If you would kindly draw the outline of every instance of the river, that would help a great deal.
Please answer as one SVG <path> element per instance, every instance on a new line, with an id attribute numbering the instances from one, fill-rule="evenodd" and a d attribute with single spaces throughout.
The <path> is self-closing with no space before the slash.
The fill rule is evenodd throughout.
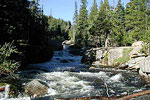
<path id="1" fill-rule="evenodd" d="M 39 64 L 31 64 L 32 68 L 37 69 L 42 69 L 40 70 L 29 70 L 23 71 L 18 73 L 22 79 L 32 80 L 35 79 L 39 80 L 43 82 L 49 86 L 48 93 L 48 94 L 44 96 L 51 96 L 55 98 L 68 98 L 79 97 L 102 96 L 113 96 L 117 96 L 129 94 L 140 91 L 147 90 L 149 87 L 145 84 L 143 80 L 141 80 L 137 73 L 136 73 L 129 71 L 111 68 L 101 68 L 93 70 L 89 70 L 88 65 L 81 64 L 81 56 L 75 56 L 69 53 L 69 47 L 65 47 L 65 49 L 61 51 L 55 51 L 54 56 L 51 61 Z M 23 93 L 19 93 L 21 94 L 16 98 L 4 98 L 0 100 L 30 100 L 32 99 L 26 95 L 23 94 Z M 108 88 L 108 94 L 106 91 L 106 84 Z M 33 99 L 31 100 L 36 100 L 37 99 Z"/>

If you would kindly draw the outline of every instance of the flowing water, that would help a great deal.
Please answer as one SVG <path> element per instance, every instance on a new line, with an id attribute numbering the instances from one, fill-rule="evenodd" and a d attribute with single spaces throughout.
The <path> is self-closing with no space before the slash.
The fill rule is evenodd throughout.
<path id="1" fill-rule="evenodd" d="M 109 95 L 112 96 L 126 95 L 126 94 L 140 91 L 149 89 L 148 88 L 148 87 L 140 78 L 137 73 L 135 73 L 128 71 L 122 70 L 118 70 L 111 68 L 101 68 L 93 70 L 89 70 L 87 65 L 81 64 L 81 56 L 73 56 L 73 55 L 69 53 L 68 48 L 61 51 L 56 51 L 51 61 L 49 62 L 38 64 L 33 64 L 32 67 L 36 69 L 42 69 L 40 70 L 33 70 L 23 71 L 19 73 L 21 78 L 27 79 L 30 80 L 36 79 L 41 81 L 45 83 L 49 86 L 48 93 L 46 96 L 52 96 L 55 98 L 67 98 L 80 97 L 101 96 L 109 96 L 106 92 L 106 84 L 109 91 Z M 15 98 L 3 99 L 4 100 L 30 100 L 30 97 L 25 96 L 20 94 L 19 98 Z M 47 72 L 42 71 L 42 70 L 46 70 Z M 37 74 L 34 73 L 36 72 Z"/>

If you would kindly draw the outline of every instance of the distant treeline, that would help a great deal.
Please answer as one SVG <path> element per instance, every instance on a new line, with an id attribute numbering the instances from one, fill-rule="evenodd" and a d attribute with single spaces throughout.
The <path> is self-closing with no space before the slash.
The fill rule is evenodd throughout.
<path id="1" fill-rule="evenodd" d="M 134 41 L 141 41 L 150 42 L 150 1 L 148 0 L 132 0 L 126 4 L 126 8 L 121 4 L 121 0 L 118 0 L 118 3 L 116 7 L 113 7 L 109 5 L 109 1 L 107 0 L 101 0 L 99 8 L 96 2 L 96 0 L 92 0 L 94 1 L 89 13 L 88 14 L 87 5 L 87 0 L 81 0 L 81 4 L 79 12 L 78 13 L 77 2 L 75 2 L 75 9 L 73 25 L 72 29 L 70 33 L 71 35 L 72 41 L 74 41 L 77 46 L 84 47 L 90 46 L 99 47 L 106 46 L 104 47 L 111 46 L 127 46 L 131 45 Z"/>

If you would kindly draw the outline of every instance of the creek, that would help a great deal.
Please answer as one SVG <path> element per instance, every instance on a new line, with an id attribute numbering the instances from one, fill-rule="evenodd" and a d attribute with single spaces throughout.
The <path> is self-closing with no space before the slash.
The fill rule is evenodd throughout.
<path id="1" fill-rule="evenodd" d="M 48 90 L 48 94 L 44 96 L 52 96 L 55 98 L 70 98 L 79 97 L 102 96 L 109 96 L 106 92 L 106 88 L 105 86 L 107 85 L 109 91 L 109 95 L 112 96 L 117 96 L 129 94 L 141 91 L 146 90 L 150 87 L 146 85 L 143 80 L 141 80 L 137 73 L 125 70 L 116 69 L 112 68 L 101 68 L 90 70 L 88 66 L 88 65 L 81 64 L 81 60 L 82 56 L 75 56 L 69 53 L 69 47 L 67 46 L 61 51 L 55 51 L 54 56 L 51 61 L 43 63 L 37 64 L 32 64 L 32 69 L 36 69 L 34 70 L 29 70 L 23 71 L 18 73 L 22 79 L 31 80 L 35 79 L 39 80 L 43 82 L 49 86 Z M 20 93 L 20 95 L 16 98 L 5 98 L 1 100 L 37 100 L 35 99 L 31 99 L 27 96 L 22 93 Z M 39 69 L 41 70 L 36 70 Z"/>

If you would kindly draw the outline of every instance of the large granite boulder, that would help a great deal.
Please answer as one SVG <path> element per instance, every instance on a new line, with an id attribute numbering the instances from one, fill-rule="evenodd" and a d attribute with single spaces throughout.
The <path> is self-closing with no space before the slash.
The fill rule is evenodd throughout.
<path id="1" fill-rule="evenodd" d="M 123 52 L 124 48 L 113 48 L 115 49 L 110 49 L 108 52 L 108 64 L 109 66 L 113 66 L 114 62 L 114 60 L 123 56 Z"/>
<path id="2" fill-rule="evenodd" d="M 150 83 L 150 56 L 143 58 L 139 63 L 139 68 L 140 66 L 139 72 L 140 76 L 147 82 Z"/>
<path id="3" fill-rule="evenodd" d="M 37 80 L 34 80 L 30 82 L 25 85 L 25 92 L 30 96 L 35 96 L 33 97 L 40 96 L 45 96 L 43 95 L 47 94 L 48 90 L 48 86 L 42 83 Z"/>
<path id="4" fill-rule="evenodd" d="M 140 53 L 140 52 L 142 48 L 144 43 L 141 41 L 136 41 L 138 42 L 134 42 L 132 45 L 133 49 L 130 53 L 129 56 L 130 54 L 130 58 L 134 58 L 143 56 L 145 55 Z"/>

